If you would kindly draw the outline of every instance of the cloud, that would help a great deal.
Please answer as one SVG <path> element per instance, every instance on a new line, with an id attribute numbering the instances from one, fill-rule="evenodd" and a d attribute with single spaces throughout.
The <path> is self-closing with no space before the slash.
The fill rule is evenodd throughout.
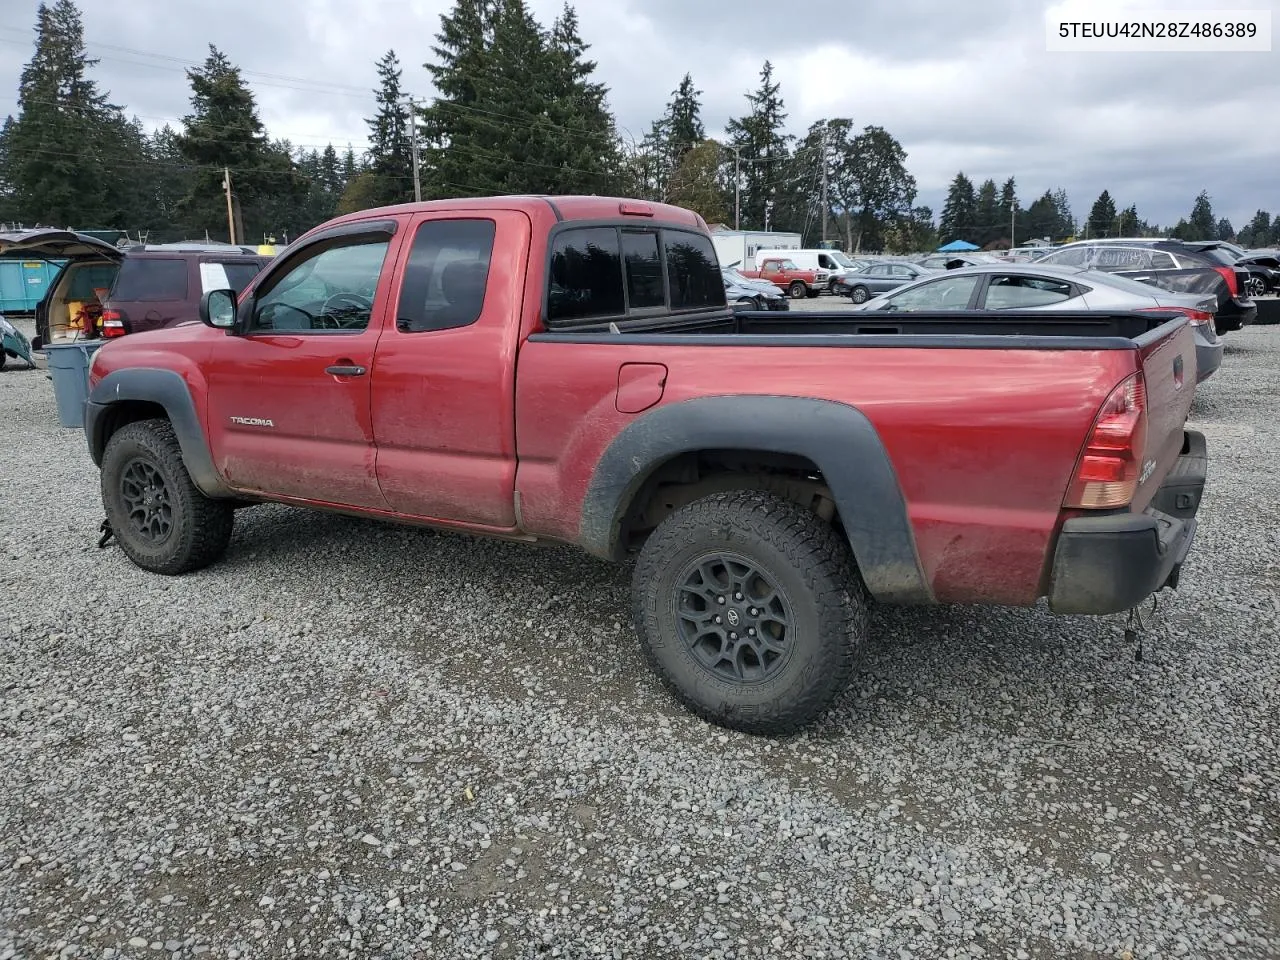
<path id="1" fill-rule="evenodd" d="M 580 25 L 623 132 L 642 137 L 686 71 L 702 91 L 707 132 L 720 136 L 727 119 L 743 112 L 764 60 L 772 60 L 787 108 L 789 132 L 800 134 L 824 115 L 884 126 L 903 143 L 923 201 L 940 210 L 948 182 L 961 168 L 973 180 L 1016 178 L 1024 204 L 1049 188 L 1065 187 L 1079 216 L 1106 187 L 1121 205 L 1135 203 L 1144 219 L 1166 224 L 1188 214 L 1196 193 L 1208 189 L 1216 212 L 1241 226 L 1258 207 L 1280 211 L 1280 138 L 1273 134 L 1280 84 L 1273 54 L 1178 53 L 1095 54 L 1047 52 L 1045 17 L 1054 12 L 1081 19 L 1115 19 L 1137 10 L 1188 11 L 1210 7 L 1204 0 L 1000 0 L 942 3 L 932 0 L 862 0 L 858 3 L 788 8 L 774 0 L 698 3 L 685 0 L 579 0 Z M 405 88 L 419 96 L 431 93 L 425 63 L 449 0 L 392 0 L 363 6 L 344 0 L 130 0 L 128 4 L 81 0 L 98 81 L 149 126 L 178 122 L 189 108 L 185 67 L 203 59 L 213 42 L 247 73 L 269 131 L 303 146 L 362 144 L 376 80 L 373 62 L 391 47 L 405 66 Z M 37 0 L 7 0 L 0 41 L 0 114 L 14 110 L 18 74 L 29 53 Z M 549 26 L 562 0 L 528 0 L 536 17 Z M 1278 24 L 1280 0 L 1232 0 L 1232 8 L 1269 10 Z"/>

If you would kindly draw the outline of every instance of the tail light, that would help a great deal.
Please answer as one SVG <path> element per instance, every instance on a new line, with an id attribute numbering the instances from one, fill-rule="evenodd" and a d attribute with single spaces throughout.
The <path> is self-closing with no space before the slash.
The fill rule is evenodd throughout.
<path id="1" fill-rule="evenodd" d="M 122 336 L 126 334 L 123 315 L 120 311 L 107 308 L 101 314 L 101 334 L 103 338 L 110 338 Z"/>
<path id="2" fill-rule="evenodd" d="M 1188 317 L 1192 326 L 1207 326 L 1211 329 L 1215 329 L 1214 324 L 1215 317 L 1214 312 L 1192 308 L 1171 306 L 1172 307 L 1157 307 L 1141 308 L 1136 312 L 1161 313 L 1175 313 L 1184 315 Z"/>
<path id="3" fill-rule="evenodd" d="M 1083 449 L 1064 503 L 1064 507 L 1086 509 L 1112 509 L 1128 506 L 1138 486 L 1147 430 L 1145 382 L 1141 373 L 1135 373 L 1119 384 L 1109 395 L 1102 406 Z"/>
<path id="4" fill-rule="evenodd" d="M 1218 266 L 1213 268 L 1217 272 L 1222 276 L 1225 280 L 1231 296 L 1233 299 L 1239 297 L 1239 286 L 1237 277 L 1234 268 L 1227 266 Z"/>

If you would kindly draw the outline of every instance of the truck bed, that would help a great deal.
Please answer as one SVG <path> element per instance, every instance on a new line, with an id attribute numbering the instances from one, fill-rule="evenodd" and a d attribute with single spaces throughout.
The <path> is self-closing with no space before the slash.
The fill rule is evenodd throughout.
<path id="1" fill-rule="evenodd" d="M 1155 314 L 1028 311 L 971 311 L 915 312 L 900 315 L 868 314 L 846 311 L 790 313 L 783 318 L 771 312 L 741 311 L 734 314 L 632 321 L 614 327 L 594 325 L 536 334 L 529 339 L 546 340 L 633 341 L 650 344 L 670 339 L 670 343 L 742 343 L 742 337 L 750 337 L 753 345 L 962 347 L 1020 349 L 1049 346 L 1041 341 L 1051 337 L 1053 349 L 1131 349 L 1136 341 L 1159 339 L 1170 331 L 1158 331 L 1164 324 L 1186 322 Z"/>

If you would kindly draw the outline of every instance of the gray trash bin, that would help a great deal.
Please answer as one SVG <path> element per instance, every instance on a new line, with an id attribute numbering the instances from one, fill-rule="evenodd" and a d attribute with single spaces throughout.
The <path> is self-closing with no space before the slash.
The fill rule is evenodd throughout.
<path id="1" fill-rule="evenodd" d="M 84 406 L 88 396 L 88 372 L 92 356 L 103 342 L 90 340 L 47 344 L 43 346 L 53 384 L 59 422 L 62 427 L 81 428 L 83 424 Z"/>

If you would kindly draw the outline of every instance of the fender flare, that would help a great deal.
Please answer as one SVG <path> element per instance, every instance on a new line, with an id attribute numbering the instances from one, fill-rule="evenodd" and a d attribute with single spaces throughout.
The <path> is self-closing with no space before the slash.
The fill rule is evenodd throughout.
<path id="1" fill-rule="evenodd" d="M 656 469 L 678 455 L 704 450 L 733 449 L 803 456 L 817 465 L 831 491 L 865 584 L 874 597 L 884 602 L 924 604 L 935 602 L 920 561 L 906 505 L 893 465 L 873 425 L 859 409 L 839 402 L 795 397 L 754 395 L 705 397 L 661 406 L 631 422 L 609 444 L 594 470 L 583 506 L 579 540 L 590 553 L 611 559 L 621 552 L 621 526 L 633 499 Z"/>
<path id="2" fill-rule="evenodd" d="M 100 467 L 108 438 L 105 429 L 110 418 L 106 415 L 113 404 L 130 401 L 141 401 L 155 403 L 163 407 L 179 441 L 184 464 L 195 486 L 209 498 L 224 498 L 234 496 L 234 492 L 225 485 L 217 473 L 190 389 L 181 375 L 175 371 L 159 368 L 127 368 L 110 373 L 95 385 L 85 405 L 84 430 L 93 462 Z"/>

